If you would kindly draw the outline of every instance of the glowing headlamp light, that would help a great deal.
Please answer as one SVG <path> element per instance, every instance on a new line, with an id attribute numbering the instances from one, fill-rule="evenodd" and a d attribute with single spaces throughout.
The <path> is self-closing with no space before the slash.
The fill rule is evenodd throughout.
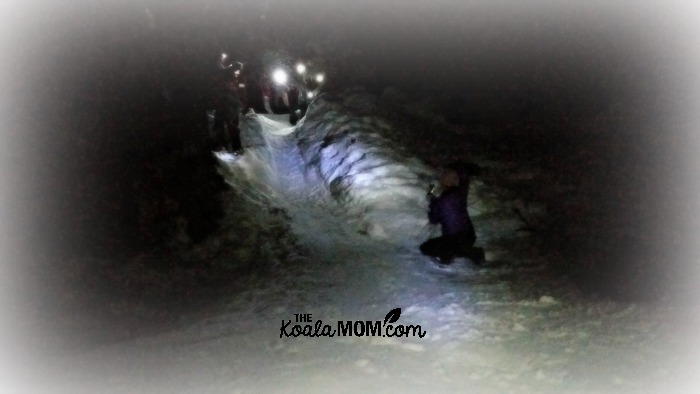
<path id="1" fill-rule="evenodd" d="M 306 66 L 304 64 L 300 63 L 296 65 L 296 71 L 300 74 L 304 74 L 306 71 Z"/>
<path id="2" fill-rule="evenodd" d="M 278 84 L 285 84 L 287 81 L 288 76 L 287 75 L 285 71 L 281 69 L 276 69 L 273 73 L 272 77 L 274 82 Z"/>
<path id="3" fill-rule="evenodd" d="M 314 92 L 307 92 L 307 98 L 311 99 L 312 98 L 314 97 Z"/>
<path id="4" fill-rule="evenodd" d="M 317 74 L 315 78 L 316 82 L 320 82 L 319 83 L 323 82 L 325 77 L 324 76 L 324 75 L 320 73 L 318 74 Z"/>

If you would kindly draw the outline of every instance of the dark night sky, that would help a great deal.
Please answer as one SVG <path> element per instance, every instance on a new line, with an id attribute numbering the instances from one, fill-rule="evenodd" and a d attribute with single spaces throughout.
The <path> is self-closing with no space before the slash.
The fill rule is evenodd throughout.
<path id="1" fill-rule="evenodd" d="M 582 107 L 604 110 L 620 98 L 638 106 L 642 97 L 651 98 L 677 91 L 692 69 L 674 59 L 684 51 L 683 24 L 679 22 L 679 10 L 669 7 L 633 7 L 617 2 L 613 5 L 565 6 L 536 1 L 519 6 L 506 1 L 495 6 L 482 2 L 352 1 L 245 2 L 201 1 L 168 2 L 143 0 L 116 6 L 117 2 L 86 1 L 60 7 L 48 3 L 18 8 L 17 37 L 20 55 L 11 66 L 31 84 L 48 77 L 49 84 L 65 79 L 57 90 L 80 88 L 80 83 L 94 84 L 90 76 L 113 74 L 118 87 L 131 83 L 135 74 L 149 74 L 155 67 L 181 81 L 205 74 L 220 51 L 226 50 L 247 61 L 267 50 L 285 49 L 294 56 L 322 55 L 334 68 L 336 81 L 358 82 L 378 87 L 396 85 L 406 89 L 458 92 L 476 102 L 496 93 L 501 100 L 522 100 L 525 96 L 543 106 L 564 103 L 567 109 Z M 645 103 L 658 107 L 659 103 Z"/>

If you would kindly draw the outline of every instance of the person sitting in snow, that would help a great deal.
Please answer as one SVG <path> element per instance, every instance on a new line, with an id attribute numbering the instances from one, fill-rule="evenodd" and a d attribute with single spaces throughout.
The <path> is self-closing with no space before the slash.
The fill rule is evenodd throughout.
<path id="1" fill-rule="evenodd" d="M 473 247 L 476 237 L 473 225 L 467 210 L 467 202 L 468 182 L 465 186 L 461 181 L 459 173 L 453 169 L 449 168 L 440 175 L 440 183 L 443 190 L 438 198 L 430 191 L 428 195 L 430 199 L 428 217 L 431 224 L 440 224 L 442 233 L 440 237 L 432 238 L 420 245 L 420 251 L 425 255 L 433 257 L 442 265 L 451 264 L 454 258 L 460 256 L 467 257 L 476 264 L 482 264 L 484 257 L 483 249 Z"/>

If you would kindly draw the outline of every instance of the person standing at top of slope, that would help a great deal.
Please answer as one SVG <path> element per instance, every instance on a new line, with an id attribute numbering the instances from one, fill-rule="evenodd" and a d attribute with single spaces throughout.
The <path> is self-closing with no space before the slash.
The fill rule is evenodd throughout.
<path id="1" fill-rule="evenodd" d="M 450 264 L 456 256 L 465 256 L 477 264 L 482 264 L 484 257 L 483 249 L 473 247 L 476 237 L 473 225 L 467 210 L 467 202 L 468 182 L 465 186 L 461 181 L 459 173 L 453 169 L 449 168 L 440 175 L 440 183 L 443 190 L 438 198 L 431 191 L 427 192 L 430 199 L 428 215 L 430 224 L 441 224 L 442 236 L 430 239 L 419 246 L 423 254 L 437 259 L 440 264 Z"/>
<path id="2" fill-rule="evenodd" d="M 240 152 L 242 148 L 239 125 L 239 116 L 242 108 L 242 104 L 237 91 L 238 80 L 229 75 L 218 98 L 216 112 L 215 127 L 219 148 L 223 148 L 230 152 Z"/>
<path id="3" fill-rule="evenodd" d="M 232 68 L 232 74 L 230 78 L 234 79 L 236 83 L 236 91 L 240 99 L 242 107 L 242 114 L 246 115 L 251 108 L 248 97 L 248 92 L 247 79 L 244 72 L 244 64 L 240 62 L 235 62 Z"/>
<path id="4" fill-rule="evenodd" d="M 270 77 L 264 72 L 260 77 L 258 82 L 261 94 L 263 101 L 263 105 L 266 113 L 271 114 L 274 113 L 271 106 L 272 88 L 272 83 Z"/>

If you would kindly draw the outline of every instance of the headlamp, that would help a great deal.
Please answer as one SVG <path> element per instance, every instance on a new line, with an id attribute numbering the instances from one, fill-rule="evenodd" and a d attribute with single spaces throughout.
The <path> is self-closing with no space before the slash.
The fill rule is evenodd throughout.
<path id="1" fill-rule="evenodd" d="M 287 82 L 287 78 L 288 78 L 287 74 L 284 70 L 280 69 L 276 69 L 273 73 L 272 77 L 274 82 L 278 84 L 284 84 Z"/>

